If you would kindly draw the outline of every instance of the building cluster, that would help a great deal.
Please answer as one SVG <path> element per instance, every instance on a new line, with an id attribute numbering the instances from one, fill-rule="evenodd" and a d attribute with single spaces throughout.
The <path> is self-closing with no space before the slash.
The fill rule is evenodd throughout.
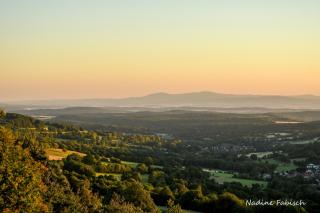
<path id="1" fill-rule="evenodd" d="M 320 165 L 316 165 L 311 163 L 306 166 L 306 171 L 304 173 L 304 178 L 308 179 L 313 178 L 320 178 Z"/>

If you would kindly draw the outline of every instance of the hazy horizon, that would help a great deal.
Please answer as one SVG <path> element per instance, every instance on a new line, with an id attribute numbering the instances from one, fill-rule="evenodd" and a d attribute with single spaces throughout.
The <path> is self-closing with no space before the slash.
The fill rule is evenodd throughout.
<path id="1" fill-rule="evenodd" d="M 186 93 L 198 91 L 210 91 L 229 94 L 298 95 L 311 94 L 320 96 L 320 2 L 315 0 L 299 1 L 279 1 L 273 0 L 266 2 L 248 0 L 227 2 L 203 0 L 199 1 L 183 0 L 143 1 L 106 1 L 96 0 L 88 2 L 84 0 L 56 1 L 13 1 L 0 1 L 0 68 L 1 72 L 0 101 L 17 100 L 70 99 L 138 97 L 158 92 L 177 93 Z"/>
<path id="2" fill-rule="evenodd" d="M 132 96 L 128 96 L 108 97 L 93 97 L 73 98 L 44 98 L 32 99 L 28 98 L 12 99 L 1 99 L 0 102 L 5 103 L 10 103 L 28 101 L 45 101 L 66 100 L 81 100 L 102 99 L 116 99 L 137 98 L 144 97 L 152 95 L 161 94 L 176 95 L 189 94 L 206 93 L 210 93 L 214 94 L 215 93 L 221 95 L 225 95 L 246 96 L 277 96 L 290 97 L 309 96 L 320 97 L 319 95 L 311 94 L 294 94 L 290 95 L 272 94 L 254 94 L 242 93 L 244 94 L 238 93 L 225 93 L 213 91 L 207 91 L 203 90 L 201 91 L 181 92 L 182 93 L 169 92 L 157 91 L 155 92 L 138 95 Z"/>

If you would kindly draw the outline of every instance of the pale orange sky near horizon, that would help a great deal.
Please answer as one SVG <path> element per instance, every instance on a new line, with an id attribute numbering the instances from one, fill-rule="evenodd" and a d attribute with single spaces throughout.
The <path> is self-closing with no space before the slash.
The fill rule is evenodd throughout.
<path id="1" fill-rule="evenodd" d="M 89 98 L 115 98 L 144 95 L 156 92 L 180 93 L 200 91 L 210 91 L 237 94 L 264 94 L 283 95 L 320 94 L 320 3 L 314 0 L 300 1 L 284 1 L 280 3 L 274 0 L 264 3 L 247 0 L 228 5 L 217 1 L 202 0 L 198 2 L 177 0 L 174 4 L 170 1 L 142 1 L 135 4 L 131 1 L 127 0 L 121 5 L 115 1 L 102 1 L 96 0 L 91 4 L 81 0 L 67 2 L 59 0 L 54 2 L 33 0 L 28 3 L 13 0 L 8 3 L 0 2 L 0 70 L 1 74 L 0 95 L 0 102 L 6 100 Z"/>

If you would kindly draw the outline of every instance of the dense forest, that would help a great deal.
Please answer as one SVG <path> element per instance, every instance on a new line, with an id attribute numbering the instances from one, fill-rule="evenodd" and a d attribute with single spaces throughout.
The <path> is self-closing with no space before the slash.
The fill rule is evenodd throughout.
<path id="1" fill-rule="evenodd" d="M 190 210 L 198 212 L 239 212 L 243 213 L 282 212 L 317 212 L 320 208 L 320 187 L 316 178 L 306 178 L 302 176 L 305 166 L 310 163 L 319 164 L 319 142 L 300 145 L 285 143 L 280 146 L 269 146 L 273 149 L 268 155 L 248 154 L 260 147 L 251 140 L 244 150 L 239 144 L 228 145 L 218 142 L 208 148 L 209 141 L 194 144 L 174 136 L 145 132 L 123 132 L 118 129 L 113 131 L 99 128 L 90 130 L 77 125 L 40 121 L 30 117 L 12 113 L 6 113 L 0 110 L 0 209 L 4 212 L 127 212 L 184 212 Z M 247 205 L 246 200 L 303 200 L 307 204 L 300 206 L 287 206 L 271 205 L 253 206 Z M 287 165 L 290 159 L 302 159 L 292 164 L 297 174 L 289 178 L 284 172 L 292 174 L 294 171 L 279 171 L 279 164 Z M 232 181 L 220 182 L 218 175 L 226 175 L 232 172 Z M 316 134 L 312 125 L 308 133 Z M 247 180 L 253 181 L 250 185 L 245 184 Z M 293 133 L 297 131 L 298 127 L 294 127 Z"/>

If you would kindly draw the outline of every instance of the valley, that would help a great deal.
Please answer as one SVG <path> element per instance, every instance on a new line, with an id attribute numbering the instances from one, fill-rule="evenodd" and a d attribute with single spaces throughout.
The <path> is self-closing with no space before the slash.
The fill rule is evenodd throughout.
<path id="1" fill-rule="evenodd" d="M 240 202 L 238 207 L 246 211 L 260 211 L 257 209 L 240 205 L 244 200 L 258 198 L 262 196 L 269 199 L 280 199 L 288 196 L 298 199 L 309 197 L 308 193 L 319 194 L 320 163 L 319 142 L 320 129 L 317 121 L 293 122 L 291 117 L 286 119 L 291 122 L 275 123 L 280 115 L 271 113 L 255 114 L 244 114 L 234 113 L 182 111 L 107 113 L 92 113 L 86 114 L 66 109 L 63 115 L 55 114 L 50 109 L 50 119 L 39 119 L 13 113 L 6 113 L 0 121 L 3 128 L 10 128 L 21 141 L 31 136 L 33 141 L 28 149 L 34 150 L 37 146 L 35 158 L 40 160 L 52 171 L 58 170 L 62 171 L 59 178 L 67 178 L 72 194 L 75 189 L 79 191 L 85 180 L 90 182 L 92 192 L 100 196 L 101 205 L 106 207 L 114 193 L 119 194 L 129 201 L 147 211 L 172 208 L 166 204 L 170 199 L 185 210 L 201 212 L 212 212 L 214 208 L 220 208 L 220 199 L 228 199 L 228 202 Z M 310 212 L 319 204 L 316 196 L 307 198 L 308 204 L 305 208 Z M 126 191 L 135 186 L 147 197 L 139 198 Z M 308 192 L 297 195 L 290 185 L 308 187 Z M 42 108 L 41 113 L 46 112 Z"/>

